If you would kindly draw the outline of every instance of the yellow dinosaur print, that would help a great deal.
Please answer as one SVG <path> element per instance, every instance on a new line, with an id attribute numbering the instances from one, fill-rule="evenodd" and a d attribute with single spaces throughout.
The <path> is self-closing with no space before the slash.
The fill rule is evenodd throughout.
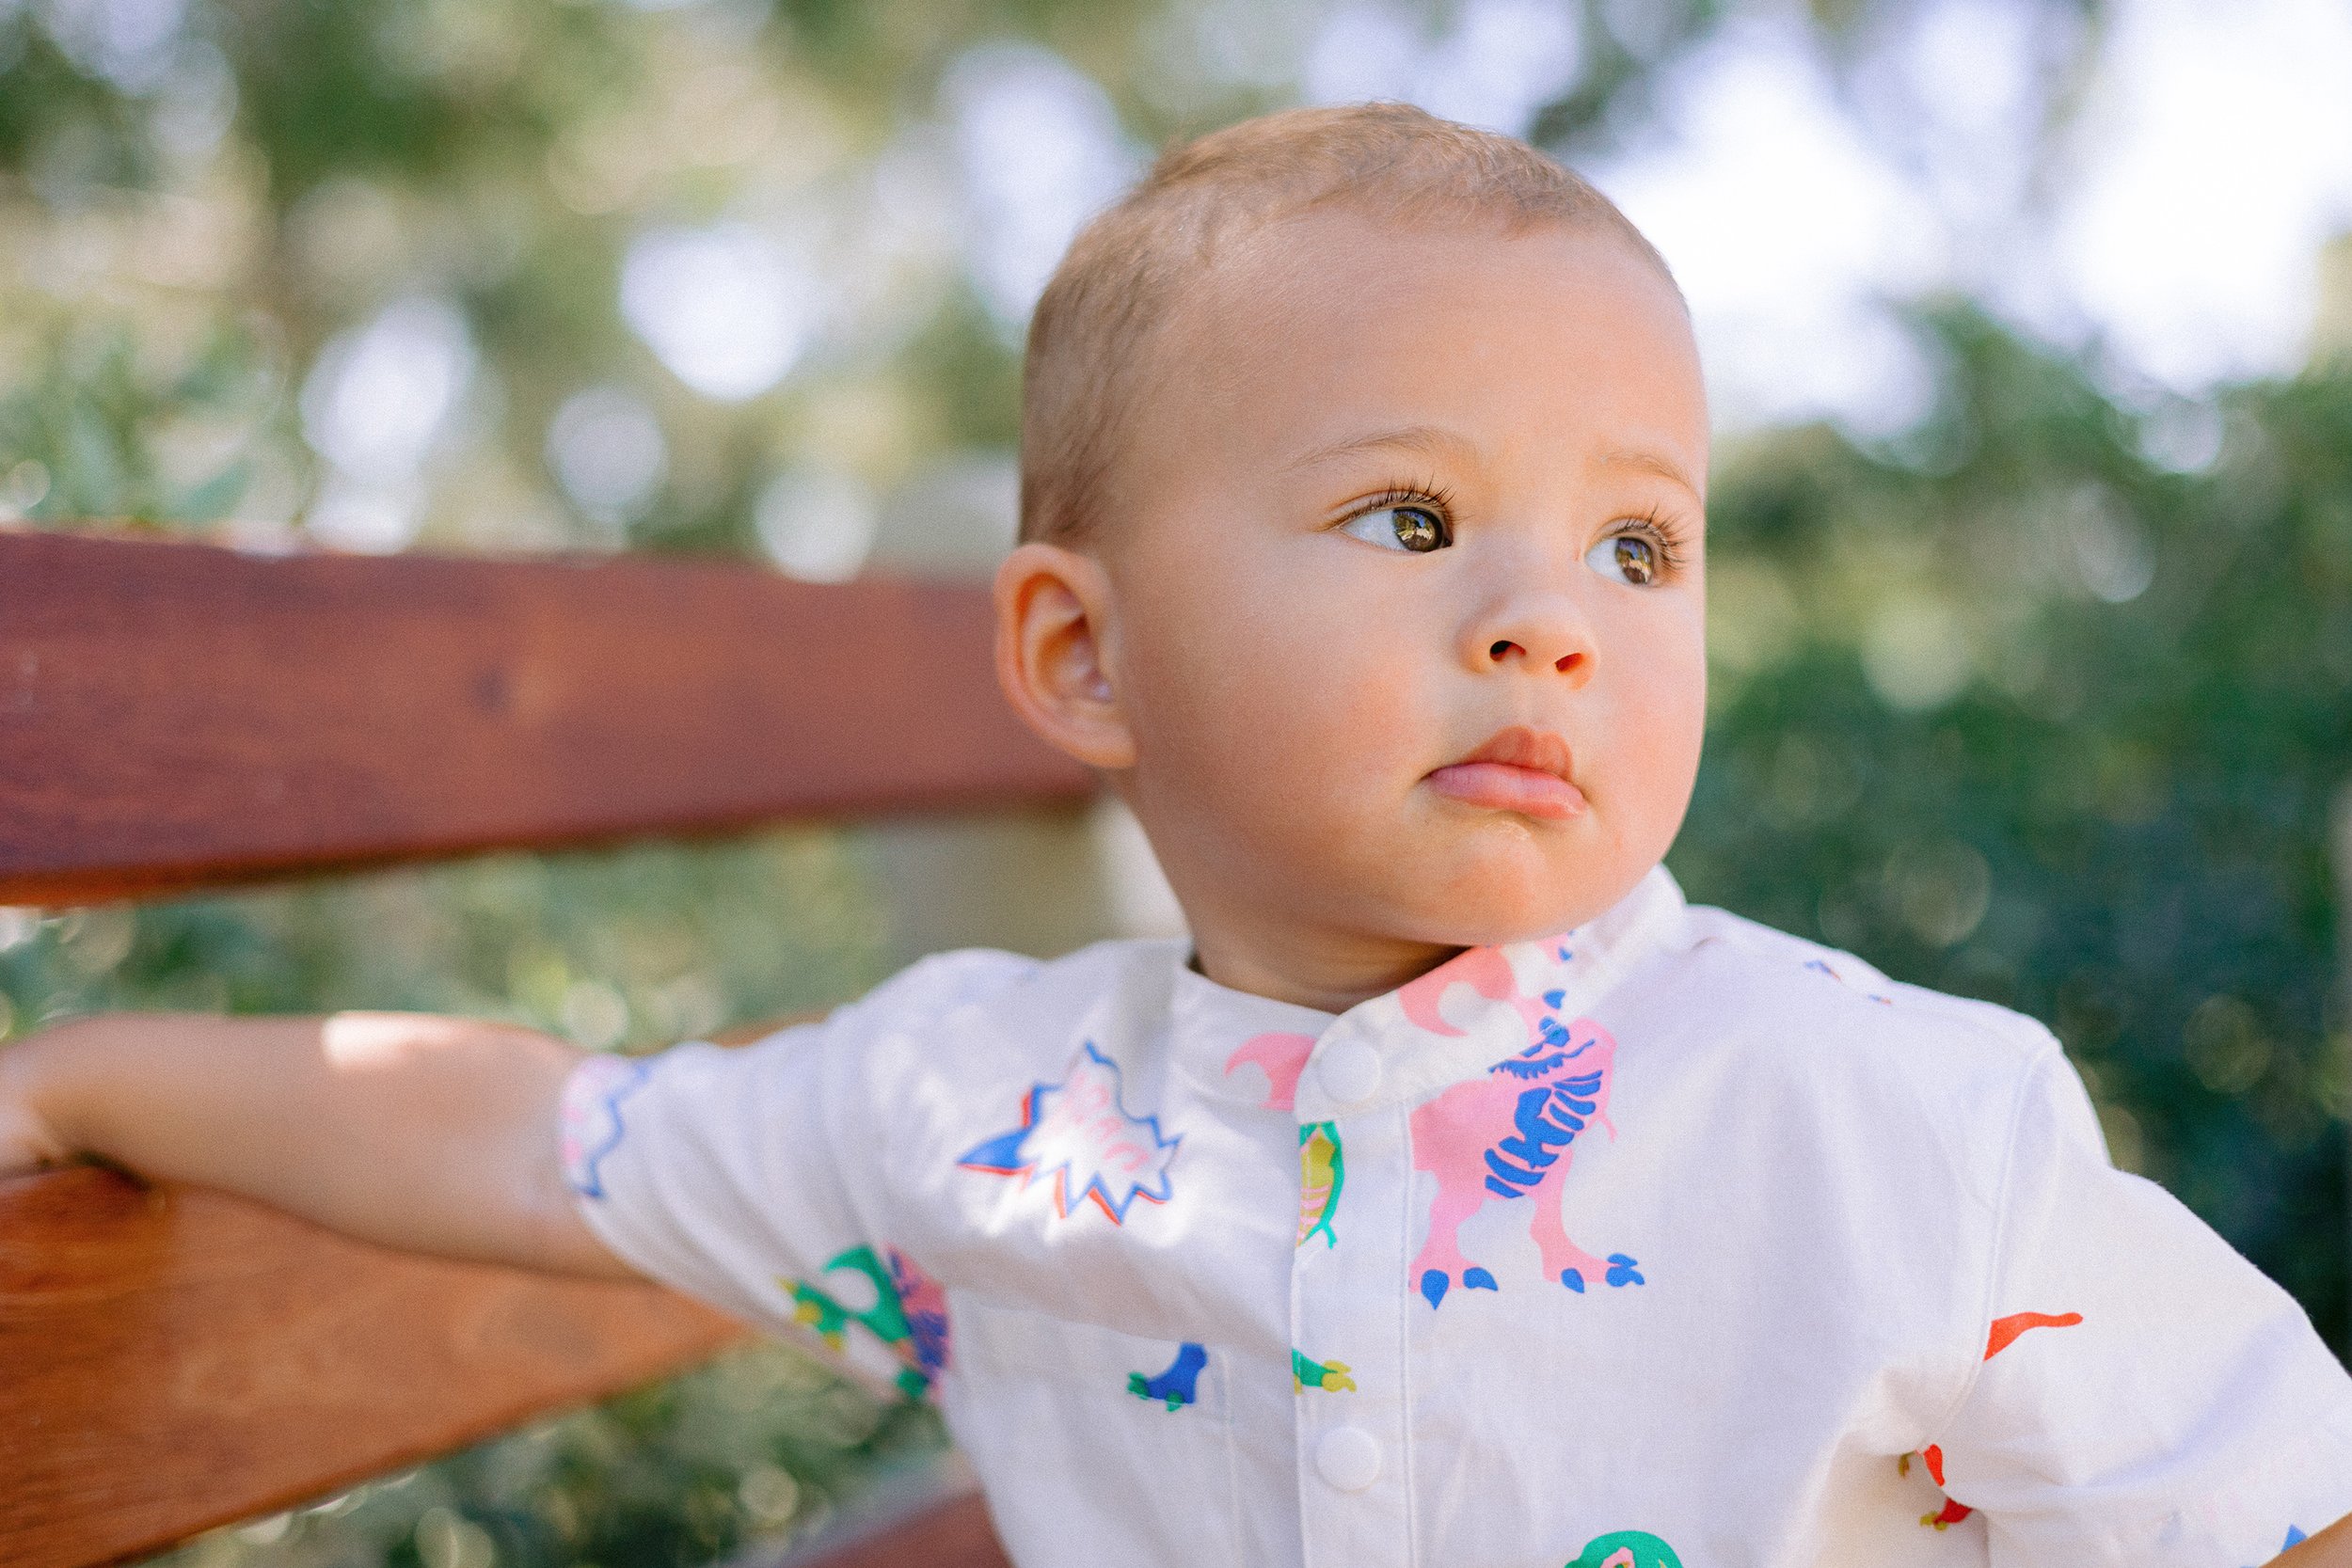
<path id="1" fill-rule="evenodd" d="M 1302 1126 L 1299 1132 L 1301 1171 L 1301 1209 L 1296 1244 L 1302 1246 L 1319 1232 L 1328 1247 L 1337 1244 L 1333 1224 L 1344 1178 L 1343 1155 L 1335 1123 L 1318 1122 Z"/>

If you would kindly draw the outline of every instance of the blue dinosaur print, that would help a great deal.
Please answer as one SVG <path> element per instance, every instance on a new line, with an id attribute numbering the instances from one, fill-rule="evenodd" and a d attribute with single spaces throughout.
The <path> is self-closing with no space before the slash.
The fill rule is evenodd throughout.
<path id="1" fill-rule="evenodd" d="M 1148 1377 L 1142 1372 L 1130 1372 L 1127 1390 L 1136 1397 L 1152 1402 L 1164 1402 L 1170 1412 L 1196 1402 L 1198 1377 L 1207 1363 L 1207 1354 L 1201 1343 L 1187 1341 L 1182 1343 L 1171 1365 L 1160 1373 Z"/>
<path id="2" fill-rule="evenodd" d="M 1565 1231 L 1560 1204 L 1572 1145 L 1593 1122 L 1615 1134 L 1607 1115 L 1617 1043 L 1606 1029 L 1587 1017 L 1565 1023 L 1553 1014 L 1566 997 L 1565 987 L 1527 996 L 1506 960 L 1493 949 L 1473 949 L 1398 990 L 1406 1018 L 1439 1037 L 1462 1034 L 1436 1007 L 1446 987 L 1461 984 L 1520 1013 L 1530 1043 L 1491 1065 L 1486 1075 L 1455 1084 L 1411 1113 L 1408 1127 L 1414 1168 L 1437 1179 L 1426 1239 L 1408 1268 L 1408 1280 L 1435 1309 L 1456 1283 L 1466 1291 L 1498 1291 L 1494 1273 L 1461 1253 L 1458 1237 L 1462 1224 L 1489 1202 L 1530 1198 L 1530 1232 L 1540 1252 L 1542 1276 L 1582 1295 L 1592 1281 L 1617 1287 L 1646 1283 L 1634 1258 L 1622 1252 L 1597 1257 L 1574 1244 Z"/>
<path id="3" fill-rule="evenodd" d="M 1515 1197 L 1535 1190 L 1597 1110 L 1603 1074 L 1597 1069 L 1544 1086 L 1528 1089 L 1517 1098 L 1513 1117 L 1515 1134 L 1495 1141 L 1485 1151 L 1486 1189 L 1503 1198 Z M 1493 1069 L 1524 1077 L 1553 1071 L 1583 1051 L 1558 1052 L 1528 1061 L 1532 1050 Z M 1618 1252 L 1608 1256 L 1604 1280 L 1612 1287 L 1645 1283 L 1634 1259 Z M 1465 1288 L 1495 1289 L 1490 1273 L 1481 1268 L 1470 1268 L 1462 1275 Z M 1560 1271 L 1561 1282 L 1581 1295 L 1586 1288 L 1582 1269 L 1572 1265 Z M 1566 1032 L 1548 1021 L 1545 1043 L 1566 1042 Z"/>
<path id="4" fill-rule="evenodd" d="M 1820 974 L 1851 989 L 1851 983 L 1836 969 L 1820 958 L 1807 958 L 1801 966 L 1805 970 Z M 1862 993 L 1874 1003 L 1893 1006 L 1892 999 L 1884 994 L 1866 991 Z"/>
<path id="5" fill-rule="evenodd" d="M 2291 1525 L 2286 1533 L 2284 1544 L 2280 1551 L 2283 1552 L 2304 1543 L 2308 1538 L 2305 1532 L 2297 1527 Z"/>
<path id="6" fill-rule="evenodd" d="M 1516 1135 L 1502 1137 L 1487 1147 L 1484 1157 L 1489 1171 L 1485 1185 L 1501 1197 L 1514 1197 L 1534 1189 L 1598 1108 L 1596 1097 L 1601 1083 L 1600 1073 L 1595 1070 L 1556 1084 L 1527 1089 L 1518 1097 L 1512 1117 Z M 1517 1071 L 1520 1063 L 1507 1060 L 1501 1069 Z"/>

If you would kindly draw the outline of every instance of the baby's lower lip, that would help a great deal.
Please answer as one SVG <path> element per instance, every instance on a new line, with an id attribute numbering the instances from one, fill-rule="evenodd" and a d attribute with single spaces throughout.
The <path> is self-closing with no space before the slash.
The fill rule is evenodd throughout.
<path id="1" fill-rule="evenodd" d="M 1581 814 L 1588 805 L 1584 794 L 1574 784 L 1549 772 L 1502 763 L 1472 762 L 1442 767 L 1427 776 L 1426 782 L 1440 794 L 1472 806 L 1514 812 L 1533 817 L 1562 820 Z"/>

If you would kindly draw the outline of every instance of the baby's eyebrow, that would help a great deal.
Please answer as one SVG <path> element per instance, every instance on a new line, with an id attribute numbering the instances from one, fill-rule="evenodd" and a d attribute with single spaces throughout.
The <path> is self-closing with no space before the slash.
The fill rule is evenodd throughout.
<path id="1" fill-rule="evenodd" d="M 1688 490 L 1694 498 L 1703 495 L 1700 487 L 1682 467 L 1661 453 L 1639 449 L 1616 449 L 1603 453 L 1599 461 L 1605 466 L 1629 467 L 1664 479 Z"/>
<path id="2" fill-rule="evenodd" d="M 1281 471 L 1290 472 L 1370 451 L 1400 450 L 1428 456 L 1466 456 L 1475 454 L 1475 444 L 1460 433 L 1437 425 L 1412 424 L 1350 436 L 1311 450 L 1286 464 Z M 1617 448 L 1601 453 L 1598 460 L 1602 466 L 1632 468 L 1663 479 L 1698 497 L 1704 494 L 1698 483 L 1682 466 L 1660 451 L 1637 448 Z"/>
<path id="3" fill-rule="evenodd" d="M 1427 455 L 1467 452 L 1474 446 L 1468 438 L 1453 431 L 1433 425 L 1415 424 L 1352 436 L 1313 450 L 1287 463 L 1282 471 L 1293 471 L 1367 451 L 1397 449 Z"/>

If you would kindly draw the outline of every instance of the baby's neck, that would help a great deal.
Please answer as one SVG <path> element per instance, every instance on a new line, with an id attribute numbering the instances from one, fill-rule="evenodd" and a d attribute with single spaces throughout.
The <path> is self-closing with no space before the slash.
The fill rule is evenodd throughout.
<path id="1" fill-rule="evenodd" d="M 1228 989 L 1335 1014 L 1405 985 L 1462 951 L 1457 947 L 1370 937 L 1333 938 L 1323 933 L 1231 933 L 1208 925 L 1196 930 L 1194 966 L 1209 979 Z"/>

